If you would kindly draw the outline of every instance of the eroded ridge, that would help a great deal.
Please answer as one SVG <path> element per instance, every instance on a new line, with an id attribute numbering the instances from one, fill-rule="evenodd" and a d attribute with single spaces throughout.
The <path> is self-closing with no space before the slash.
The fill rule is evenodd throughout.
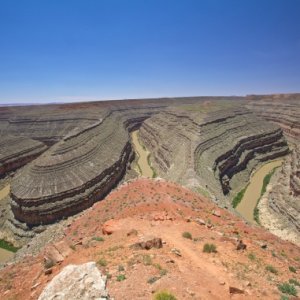
<path id="1" fill-rule="evenodd" d="M 300 94 L 278 94 L 280 95 L 249 96 L 247 97 L 248 103 L 247 107 L 262 117 L 280 126 L 283 130 L 287 137 L 291 138 L 293 140 L 300 140 Z"/>
<path id="2" fill-rule="evenodd" d="M 209 190 L 219 198 L 225 199 L 225 195 L 231 195 L 238 191 L 246 184 L 254 168 L 261 163 L 287 154 L 289 150 L 281 129 L 277 126 L 267 122 L 245 109 L 232 103 L 225 103 L 213 104 L 209 103 L 170 110 L 154 116 L 144 122 L 140 131 L 140 136 L 152 154 L 152 159 L 159 175 L 179 182 L 194 188 L 201 186 Z"/>
<path id="3" fill-rule="evenodd" d="M 43 152 L 47 149 L 47 146 L 41 142 L 33 140 L 29 138 L 12 136 L 6 136 L 1 137 L 0 152 L 0 177 L 4 176 L 10 172 L 15 170 L 29 162 L 39 156 Z"/>
<path id="4" fill-rule="evenodd" d="M 129 131 L 138 126 L 142 121 L 152 114 L 155 110 L 138 110 L 110 111 L 100 120 L 81 131 L 68 134 L 63 140 L 53 146 L 40 157 L 22 169 L 15 175 L 11 185 L 11 208 L 16 219 L 31 225 L 47 224 L 79 212 L 101 199 L 121 180 L 134 156 L 130 142 Z"/>

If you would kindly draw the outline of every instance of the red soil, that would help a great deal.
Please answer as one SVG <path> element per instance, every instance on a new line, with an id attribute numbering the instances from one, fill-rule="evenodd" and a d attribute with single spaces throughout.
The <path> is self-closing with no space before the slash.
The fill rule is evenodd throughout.
<path id="1" fill-rule="evenodd" d="M 54 266 L 50 275 L 44 275 L 43 257 L 49 246 L 36 257 L 27 257 L 21 262 L 7 267 L 0 271 L 0 291 L 1 299 L 37 299 L 46 284 L 68 264 L 79 264 L 91 261 L 100 262 L 99 267 L 104 273 L 108 273 L 111 277 L 108 281 L 108 292 L 116 299 L 151 299 L 154 292 L 160 290 L 169 290 L 179 299 L 280 299 L 280 294 L 277 285 L 291 278 L 299 279 L 300 265 L 300 248 L 293 244 L 283 241 L 259 227 L 249 226 L 229 212 L 218 208 L 208 200 L 176 184 L 160 180 L 140 179 L 124 185 L 114 191 L 104 200 L 96 204 L 66 228 L 64 242 L 72 248 L 71 252 L 61 263 Z M 163 249 L 137 250 L 129 246 L 148 237 L 160 237 L 163 241 Z M 205 243 L 214 243 L 217 248 L 217 253 L 203 253 L 202 248 Z M 247 246 L 246 250 L 236 251 L 237 238 L 241 238 Z M 112 234 L 103 236 L 102 227 L 107 220 Z M 229 294 L 229 286 L 243 290 L 244 294 Z M 277 275 L 266 270 L 266 265 L 271 265 L 279 271 Z M 193 221 L 196 217 L 203 219 L 208 226 L 199 224 Z M 182 237 L 184 231 L 192 233 L 193 240 Z M 289 271 L 289 265 L 298 268 L 298 274 Z M 117 281 L 118 274 L 125 274 L 126 280 Z M 175 248 L 181 252 L 180 257 L 171 251 Z M 126 235 L 133 229 L 137 230 L 137 234 Z M 220 217 L 213 215 L 214 209 L 220 213 Z M 96 237 L 103 237 L 105 241 L 96 241 Z M 267 244 L 266 250 L 261 248 L 261 244 Z"/>

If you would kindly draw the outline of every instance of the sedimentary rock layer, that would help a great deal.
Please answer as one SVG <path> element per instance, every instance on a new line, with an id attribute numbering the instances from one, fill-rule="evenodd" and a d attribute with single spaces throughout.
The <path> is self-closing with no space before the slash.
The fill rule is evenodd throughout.
<path id="1" fill-rule="evenodd" d="M 77 213 L 90 206 L 96 201 L 103 198 L 123 177 L 129 164 L 133 158 L 133 153 L 128 132 L 132 128 L 138 126 L 143 120 L 151 115 L 151 110 L 134 110 L 114 111 L 108 111 L 103 118 L 79 132 L 74 131 L 64 137 L 63 140 L 53 146 L 41 156 L 18 172 L 14 177 L 11 186 L 11 205 L 14 215 L 17 219 L 30 225 L 48 224 L 67 216 Z"/>
<path id="2" fill-rule="evenodd" d="M 179 182 L 193 188 L 208 189 L 220 199 L 225 199 L 224 195 L 231 195 L 235 193 L 245 185 L 253 169 L 262 162 L 282 156 L 288 153 L 288 146 L 279 127 L 267 122 L 245 109 L 234 103 L 223 103 L 208 103 L 197 105 L 185 106 L 164 112 L 147 119 L 143 124 L 140 131 L 140 137 L 152 154 L 152 161 L 159 175 Z"/>
<path id="3" fill-rule="evenodd" d="M 268 196 L 269 213 L 276 219 L 280 220 L 280 228 L 287 230 L 293 227 L 299 234 L 300 228 L 300 145 L 300 94 L 294 94 L 280 95 L 247 96 L 247 107 L 256 114 L 281 127 L 290 144 L 291 152 L 285 159 L 282 168 L 278 174 L 276 180 L 273 182 L 272 189 Z"/>
<path id="4" fill-rule="evenodd" d="M 1 138 L 0 151 L 0 177 L 4 176 L 11 171 L 13 171 L 29 162 L 39 156 L 43 152 L 47 149 L 46 145 L 38 141 L 23 137 L 9 136 L 4 136 Z"/>
<path id="5" fill-rule="evenodd" d="M 300 173 L 300 148 L 292 150 L 290 155 L 284 160 L 283 167 L 277 175 L 276 181 L 274 182 L 271 190 L 268 196 L 268 203 L 269 207 L 273 213 L 280 217 L 281 221 L 281 228 L 289 228 L 294 227 L 300 233 Z"/>
<path id="6" fill-rule="evenodd" d="M 280 126 L 283 130 L 287 137 L 291 138 L 292 140 L 296 140 L 300 141 L 300 94 L 281 95 L 249 96 L 247 98 L 247 107 L 258 115 Z"/>

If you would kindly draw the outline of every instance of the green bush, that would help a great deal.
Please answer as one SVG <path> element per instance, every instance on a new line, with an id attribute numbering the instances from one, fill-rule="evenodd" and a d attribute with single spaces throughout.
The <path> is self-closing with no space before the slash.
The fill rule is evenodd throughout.
<path id="1" fill-rule="evenodd" d="M 105 258 L 100 258 L 97 263 L 101 266 L 103 267 L 107 266 L 107 262 Z"/>
<path id="2" fill-rule="evenodd" d="M 12 252 L 18 252 L 16 251 L 20 248 L 14 247 L 11 243 L 4 241 L 6 240 L 0 239 L 0 248 L 2 248 Z"/>
<path id="3" fill-rule="evenodd" d="M 127 278 L 126 277 L 124 274 L 121 274 L 117 276 L 117 280 L 118 282 L 123 281 Z"/>
<path id="4" fill-rule="evenodd" d="M 173 295 L 170 293 L 166 291 L 162 291 L 157 293 L 154 295 L 154 300 L 177 300 L 177 298 Z"/>
<path id="5" fill-rule="evenodd" d="M 278 288 L 282 293 L 291 295 L 296 296 L 297 296 L 297 291 L 295 287 L 293 286 L 295 285 L 291 285 L 288 283 L 283 283 L 278 285 Z"/>
<path id="6" fill-rule="evenodd" d="M 203 247 L 203 252 L 208 253 L 215 253 L 217 252 L 216 247 L 216 245 L 214 244 L 210 244 L 206 243 Z"/>
<path id="7" fill-rule="evenodd" d="M 189 232 L 184 232 L 182 233 L 182 237 L 183 237 L 187 239 L 191 239 L 192 241 L 192 234 Z"/>
<path id="8" fill-rule="evenodd" d="M 294 273 L 296 273 L 296 271 L 297 271 L 295 267 L 291 266 L 289 266 L 289 270 Z"/>
<path id="9" fill-rule="evenodd" d="M 103 242 L 104 240 L 104 238 L 102 237 L 94 237 L 91 239 L 99 242 Z"/>
<path id="10" fill-rule="evenodd" d="M 234 198 L 232 201 L 232 204 L 233 208 L 236 208 L 241 201 L 243 197 L 246 190 L 246 187 L 240 191 Z"/>
<path id="11" fill-rule="evenodd" d="M 254 261 L 256 259 L 256 255 L 255 254 L 251 252 L 251 253 L 248 254 L 248 258 L 252 261 Z"/>
<path id="12" fill-rule="evenodd" d="M 295 279 L 289 279 L 289 283 L 294 284 L 292 285 L 299 286 L 300 288 L 300 282 Z"/>
<path id="13" fill-rule="evenodd" d="M 276 275 L 278 274 L 278 270 L 274 267 L 271 265 L 267 265 L 265 269 L 270 272 Z"/>

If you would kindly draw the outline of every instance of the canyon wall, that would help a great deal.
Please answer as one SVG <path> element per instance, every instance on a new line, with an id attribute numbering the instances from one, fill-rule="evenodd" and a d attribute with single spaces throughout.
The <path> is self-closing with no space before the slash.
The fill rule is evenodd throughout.
<path id="1" fill-rule="evenodd" d="M 281 127 L 290 145 L 291 153 L 285 157 L 282 167 L 276 175 L 276 177 L 272 184 L 272 189 L 268 195 L 268 212 L 274 219 L 278 220 L 275 225 L 271 225 L 273 231 L 275 226 L 280 231 L 286 232 L 292 229 L 299 237 L 300 227 L 300 94 L 288 94 L 284 95 L 278 94 L 279 95 L 247 96 L 247 107 L 256 114 Z M 266 222 L 263 213 L 260 217 L 265 225 L 273 222 Z"/>
<path id="2" fill-rule="evenodd" d="M 247 184 L 251 173 L 257 166 L 265 161 L 274 159 L 286 155 L 289 151 L 286 141 L 280 128 L 262 119 L 235 102 L 208 102 L 203 103 L 181 106 L 163 112 L 153 116 L 145 121 L 140 130 L 140 137 L 151 153 L 151 161 L 159 176 L 173 180 L 199 191 L 209 191 L 213 199 L 225 204 L 241 189 Z"/>
<path id="3" fill-rule="evenodd" d="M 0 152 L 0 178 L 6 176 L 10 172 L 15 170 L 36 158 L 47 149 L 47 146 L 41 142 L 33 140 L 29 138 L 6 135 L 6 136 L 1 137 Z"/>
<path id="4" fill-rule="evenodd" d="M 72 131 L 38 158 L 17 172 L 12 181 L 10 198 L 12 211 L 16 219 L 31 226 L 52 223 L 60 219 L 80 212 L 102 198 L 114 188 L 123 177 L 134 156 L 131 145 L 128 131 L 137 126 L 154 112 L 156 108 L 152 110 L 137 109 L 113 111 L 107 111 L 100 120 L 80 131 Z"/>

